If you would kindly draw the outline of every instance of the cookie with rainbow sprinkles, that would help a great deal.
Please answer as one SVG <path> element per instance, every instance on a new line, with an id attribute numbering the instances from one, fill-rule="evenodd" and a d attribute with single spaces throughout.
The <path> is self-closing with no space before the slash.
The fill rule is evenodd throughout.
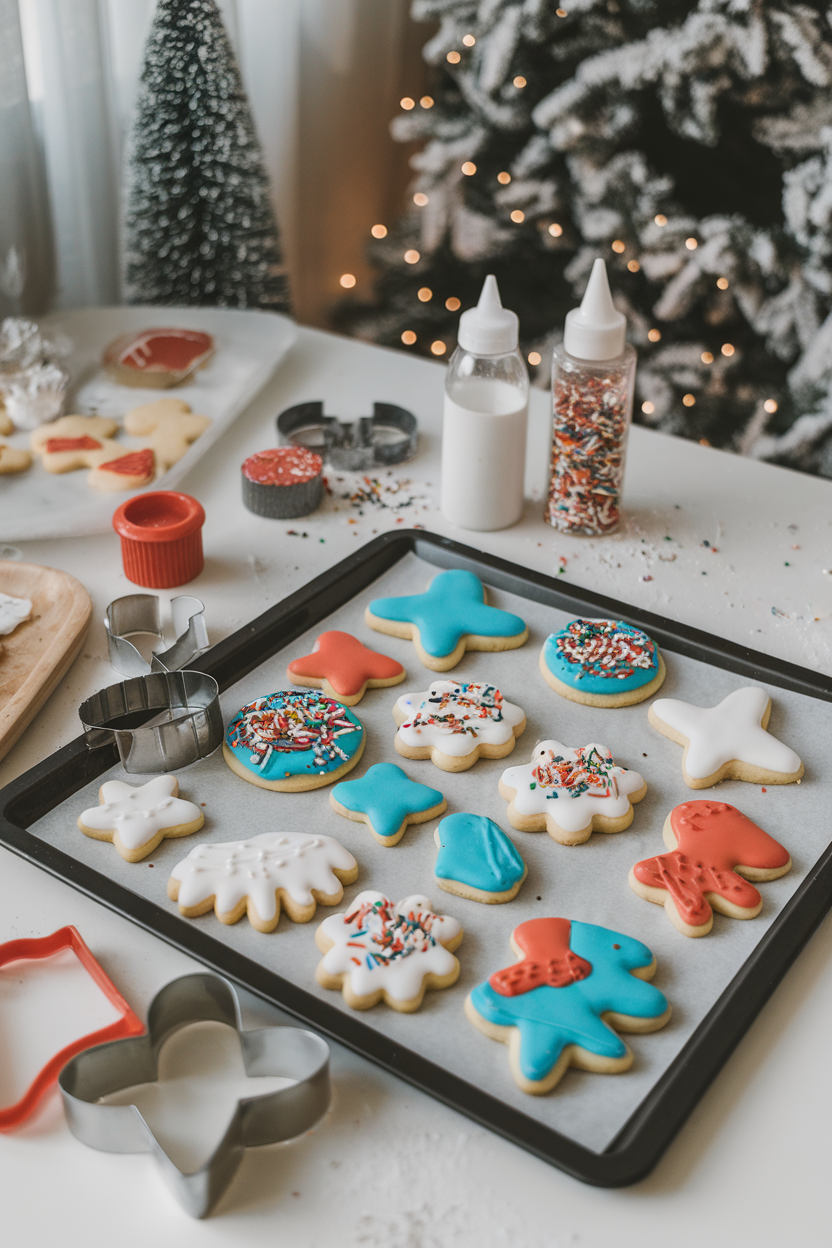
<path id="1" fill-rule="evenodd" d="M 540 654 L 539 667 L 548 685 L 563 697 L 587 705 L 612 708 L 634 704 L 648 698 L 660 688 L 666 676 L 665 663 L 657 645 L 646 633 L 621 621 L 578 618 L 546 639 Z"/>
<path id="2" fill-rule="evenodd" d="M 223 748 L 224 760 L 235 774 L 258 787 L 281 791 L 299 791 L 313 789 L 333 783 L 355 767 L 362 755 L 365 743 L 364 728 L 353 712 L 341 704 L 314 691 L 297 692 L 283 690 L 260 698 L 240 709 L 227 727 Z"/>

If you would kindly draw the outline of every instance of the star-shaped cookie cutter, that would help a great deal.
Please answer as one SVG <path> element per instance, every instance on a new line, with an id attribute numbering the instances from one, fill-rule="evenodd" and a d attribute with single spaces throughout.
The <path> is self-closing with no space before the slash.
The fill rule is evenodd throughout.
<path id="1" fill-rule="evenodd" d="M 60 1072 L 59 1083 L 69 1128 L 80 1141 L 98 1150 L 117 1153 L 152 1152 L 169 1187 L 184 1209 L 193 1217 L 204 1218 L 224 1194 L 241 1163 L 245 1149 L 295 1138 L 312 1128 L 327 1111 L 331 1099 L 328 1044 L 315 1034 L 289 1025 L 243 1031 L 237 995 L 229 983 L 212 974 L 198 973 L 179 978 L 159 991 L 150 1005 L 146 1035 L 105 1044 L 78 1055 Z M 100 1098 L 129 1087 L 157 1080 L 159 1052 L 167 1039 L 184 1026 L 199 1021 L 217 1021 L 233 1027 L 238 1032 L 247 1076 L 283 1076 L 297 1081 L 293 1085 L 266 1094 L 240 1099 L 223 1137 L 207 1162 L 193 1173 L 184 1172 L 171 1160 L 136 1106 L 99 1104 Z"/>

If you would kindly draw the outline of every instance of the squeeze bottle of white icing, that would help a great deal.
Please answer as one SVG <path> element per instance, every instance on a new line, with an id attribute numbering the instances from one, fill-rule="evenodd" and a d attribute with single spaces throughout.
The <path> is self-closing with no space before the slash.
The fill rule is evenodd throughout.
<path id="1" fill-rule="evenodd" d="M 441 510 L 447 520 L 464 528 L 481 531 L 500 530 L 516 523 L 523 513 L 529 380 L 526 365 L 518 349 L 518 315 L 502 307 L 496 278 L 490 274 L 485 280 L 477 307 L 465 311 L 460 318 L 458 345 L 449 362 L 445 386 L 442 446 Z"/>

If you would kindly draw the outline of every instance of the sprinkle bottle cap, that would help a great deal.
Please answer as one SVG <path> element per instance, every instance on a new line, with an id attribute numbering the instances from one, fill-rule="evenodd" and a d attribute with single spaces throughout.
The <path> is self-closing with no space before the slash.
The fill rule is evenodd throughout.
<path id="1" fill-rule="evenodd" d="M 570 356 L 589 361 L 604 361 L 621 355 L 625 347 L 626 318 L 613 304 L 604 260 L 598 257 L 594 263 L 580 308 L 570 310 L 566 316 L 563 347 Z"/>
<path id="2" fill-rule="evenodd" d="M 485 280 L 477 306 L 464 312 L 460 318 L 457 344 L 464 350 L 476 355 L 501 355 L 517 349 L 519 338 L 519 324 L 517 314 L 502 307 L 498 285 L 494 275 L 488 275 Z"/>

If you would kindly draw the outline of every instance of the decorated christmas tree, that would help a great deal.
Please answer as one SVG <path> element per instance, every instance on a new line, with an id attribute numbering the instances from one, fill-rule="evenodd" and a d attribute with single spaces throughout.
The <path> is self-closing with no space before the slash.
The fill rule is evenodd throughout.
<path id="1" fill-rule="evenodd" d="M 125 226 L 125 278 L 128 300 L 134 303 L 205 305 L 285 311 L 289 306 L 288 289 L 263 160 L 237 64 L 215 0 L 159 0 L 146 47 L 128 159 L 127 208 Z"/>
<path id="2" fill-rule="evenodd" d="M 414 0 L 413 16 L 441 24 L 423 53 L 436 72 L 432 94 L 401 113 L 392 126 L 397 140 L 424 142 L 414 159 L 413 207 L 372 251 L 379 271 L 374 300 L 341 313 L 353 333 L 439 356 L 451 351 L 460 308 L 473 305 L 486 272 L 496 273 L 505 304 L 519 312 L 525 348 L 544 386 L 548 380 L 548 346 L 561 335 L 564 313 L 578 302 L 595 256 L 606 259 L 617 304 L 629 317 L 631 339 L 640 351 L 636 418 L 661 429 L 832 476 L 832 24 L 827 6 L 789 0 L 560 0 Z"/>

